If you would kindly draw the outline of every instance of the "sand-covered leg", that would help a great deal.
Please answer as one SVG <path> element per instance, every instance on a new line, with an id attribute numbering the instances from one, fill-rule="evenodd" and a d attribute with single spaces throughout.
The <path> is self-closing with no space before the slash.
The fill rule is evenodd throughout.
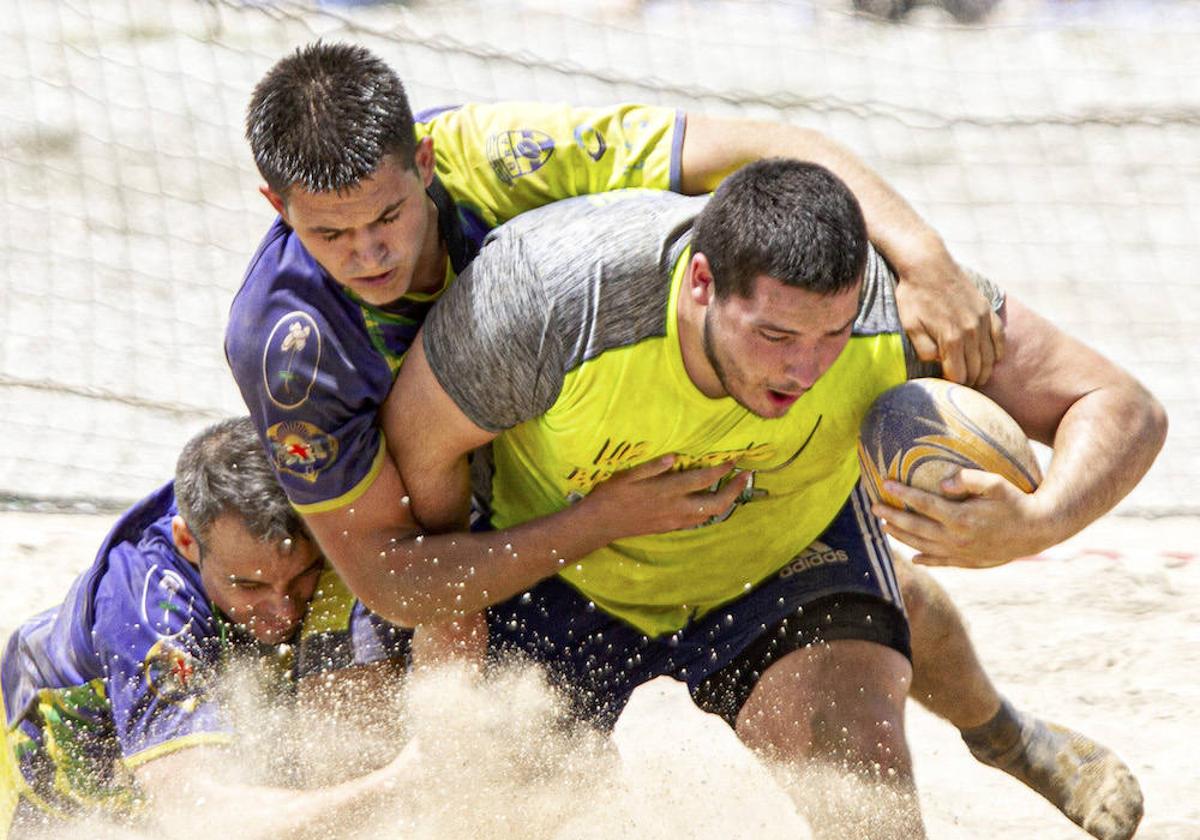
<path id="1" fill-rule="evenodd" d="M 1004 700 L 997 715 L 986 724 L 963 732 L 963 738 L 973 755 L 982 762 L 1007 772 L 1047 799 L 1075 823 L 1100 840 L 1127 840 L 1135 833 L 1143 814 L 1143 798 L 1139 783 L 1130 770 L 1110 749 L 1073 730 L 1020 712 Z"/>

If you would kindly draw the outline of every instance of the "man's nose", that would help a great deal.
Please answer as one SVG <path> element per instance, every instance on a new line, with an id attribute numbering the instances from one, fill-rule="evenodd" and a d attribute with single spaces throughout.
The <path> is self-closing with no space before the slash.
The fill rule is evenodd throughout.
<path id="1" fill-rule="evenodd" d="M 795 383 L 805 388 L 811 388 L 822 372 L 820 361 L 816 354 L 812 352 L 801 352 L 795 354 L 787 360 L 785 371 L 786 376 Z"/>
<path id="2" fill-rule="evenodd" d="M 294 621 L 300 617 L 304 606 L 295 598 L 285 592 L 273 592 L 268 605 L 268 609 L 271 615 L 283 620 Z"/>
<path id="3" fill-rule="evenodd" d="M 368 269 L 382 266 L 387 260 L 388 251 L 386 239 L 382 233 L 365 229 L 355 234 L 353 257 L 356 261 Z"/>

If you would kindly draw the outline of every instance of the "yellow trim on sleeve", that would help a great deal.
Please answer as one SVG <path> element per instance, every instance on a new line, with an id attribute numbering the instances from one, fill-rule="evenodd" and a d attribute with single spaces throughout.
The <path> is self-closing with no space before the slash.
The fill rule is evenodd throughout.
<path id="1" fill-rule="evenodd" d="M 340 496 L 325 501 L 307 504 L 299 504 L 292 501 L 292 507 L 300 514 L 312 514 L 332 511 L 348 505 L 358 500 L 370 487 L 381 471 L 385 459 L 388 455 L 386 449 L 386 441 L 381 434 L 379 448 L 368 472 L 360 482 L 350 490 Z"/>
<path id="2" fill-rule="evenodd" d="M 234 736 L 228 733 L 196 733 L 167 741 L 124 758 L 123 763 L 128 769 L 132 770 L 153 760 L 186 748 L 205 745 L 228 745 L 235 741 Z"/>

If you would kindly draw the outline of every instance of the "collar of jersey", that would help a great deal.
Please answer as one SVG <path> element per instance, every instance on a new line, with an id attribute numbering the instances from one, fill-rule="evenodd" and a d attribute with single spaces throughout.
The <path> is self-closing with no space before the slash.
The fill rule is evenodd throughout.
<path id="1" fill-rule="evenodd" d="M 345 286 L 337 284 L 341 292 L 359 307 L 370 312 L 372 316 L 384 321 L 407 322 L 412 320 L 412 314 L 405 311 L 405 304 L 423 305 L 436 300 L 443 294 L 457 275 L 451 264 L 447 259 L 443 281 L 440 287 L 430 292 L 409 292 L 386 307 L 371 304 Z"/>

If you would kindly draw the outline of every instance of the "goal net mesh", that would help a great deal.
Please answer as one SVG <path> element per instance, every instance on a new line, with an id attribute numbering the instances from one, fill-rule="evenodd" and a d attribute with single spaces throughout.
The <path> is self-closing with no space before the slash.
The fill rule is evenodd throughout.
<path id="1" fill-rule="evenodd" d="M 1200 512 L 1200 373 L 1200 279 L 1200 2 L 1145 0 L 1139 3 L 1006 0 L 982 26 L 962 26 L 928 8 L 895 25 L 853 14 L 848 1 L 654 0 L 581 4 L 563 0 L 481 0 L 400 4 L 247 0 L 7 0 L 0 24 L 0 412 L 7 443 L 0 465 L 0 503 L 47 508 L 122 505 L 169 477 L 180 445 L 201 425 L 242 410 L 222 355 L 222 336 L 228 305 L 260 236 L 272 220 L 240 128 L 251 86 L 279 56 L 315 38 L 361 41 L 387 59 L 405 80 L 415 109 L 471 100 L 532 99 L 594 103 L 634 100 L 811 126 L 842 141 L 886 177 L 941 232 L 959 261 L 991 276 L 1054 321 L 1135 372 L 1167 406 L 1173 424 L 1165 453 L 1120 510 L 1141 516 Z"/>

